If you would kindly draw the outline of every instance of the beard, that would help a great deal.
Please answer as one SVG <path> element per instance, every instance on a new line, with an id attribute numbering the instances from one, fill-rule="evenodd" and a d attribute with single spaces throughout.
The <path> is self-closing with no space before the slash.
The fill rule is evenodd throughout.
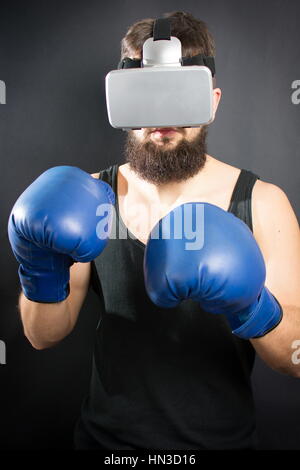
<path id="1" fill-rule="evenodd" d="M 207 146 L 206 141 L 208 129 L 208 125 L 203 125 L 196 137 L 191 142 L 184 138 L 172 149 L 162 148 L 150 140 L 142 143 L 137 140 L 132 131 L 128 131 L 128 133 L 125 144 L 125 154 L 126 160 L 129 164 L 131 169 L 143 179 L 156 185 L 160 185 L 172 182 L 181 182 L 196 175 L 205 165 L 206 159 Z M 162 141 L 165 145 L 171 140 L 167 137 L 163 137 Z"/>

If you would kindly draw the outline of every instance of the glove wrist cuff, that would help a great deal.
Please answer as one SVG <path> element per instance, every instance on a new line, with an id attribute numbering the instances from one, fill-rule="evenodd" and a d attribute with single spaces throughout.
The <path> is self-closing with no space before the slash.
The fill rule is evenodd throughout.
<path id="1" fill-rule="evenodd" d="M 65 300 L 69 294 L 69 277 L 70 279 L 69 269 L 54 272 L 50 271 L 32 272 L 28 271 L 21 263 L 18 272 L 24 295 L 30 300 L 41 303 L 56 303 Z"/>
<path id="2" fill-rule="evenodd" d="M 232 331 L 232 333 L 241 338 L 246 339 L 262 337 L 276 327 L 282 319 L 282 308 L 277 300 L 265 286 L 261 293 L 255 308 L 250 312 L 247 321 L 237 328 Z"/>

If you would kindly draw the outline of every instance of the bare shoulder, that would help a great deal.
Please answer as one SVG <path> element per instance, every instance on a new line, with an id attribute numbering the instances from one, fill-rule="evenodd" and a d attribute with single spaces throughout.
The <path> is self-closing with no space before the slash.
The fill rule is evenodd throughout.
<path id="1" fill-rule="evenodd" d="M 277 211 L 287 209 L 291 207 L 290 202 L 284 190 L 277 185 L 260 180 L 257 180 L 253 188 L 252 199 L 252 203 L 255 208 L 260 211 L 268 211 L 272 208 Z"/>
<path id="2" fill-rule="evenodd" d="M 276 195 L 278 197 L 286 197 L 285 193 L 282 188 L 272 183 L 267 182 L 262 180 L 257 180 L 254 187 L 253 193 L 258 197 L 264 198 Z"/>
<path id="3" fill-rule="evenodd" d="M 129 163 L 125 163 L 119 166 L 119 175 L 127 180 L 132 179 L 134 176 L 134 171 L 133 173 L 131 169 L 130 171 L 130 167 Z"/>
<path id="4" fill-rule="evenodd" d="M 124 165 L 120 165 L 119 168 L 120 173 L 124 175 L 127 171 L 128 172 L 129 165 L 127 164 L 122 164 Z M 92 173 L 91 176 L 97 179 L 99 179 L 100 172 L 96 172 L 98 173 Z"/>
<path id="5" fill-rule="evenodd" d="M 299 231 L 299 225 L 294 211 L 290 201 L 284 190 L 278 186 L 274 184 L 259 180 L 257 180 L 253 188 L 252 199 L 252 212 L 254 232 L 258 237 L 265 232 L 272 231 L 273 234 L 278 233 L 283 230 L 290 230 L 295 232 Z"/>

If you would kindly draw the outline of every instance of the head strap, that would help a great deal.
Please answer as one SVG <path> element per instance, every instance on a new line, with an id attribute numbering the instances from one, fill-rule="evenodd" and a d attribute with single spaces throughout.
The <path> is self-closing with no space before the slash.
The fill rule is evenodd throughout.
<path id="1" fill-rule="evenodd" d="M 201 53 L 191 57 L 181 57 L 181 66 L 187 66 L 196 65 L 208 67 L 211 71 L 213 78 L 216 72 L 215 67 L 215 62 L 213 56 L 206 56 Z M 153 30 L 153 41 L 162 40 L 171 40 L 171 22 L 169 18 L 159 18 L 154 21 Z M 142 59 L 133 59 L 126 57 L 118 63 L 118 69 L 134 68 L 138 68 L 142 67 Z"/>

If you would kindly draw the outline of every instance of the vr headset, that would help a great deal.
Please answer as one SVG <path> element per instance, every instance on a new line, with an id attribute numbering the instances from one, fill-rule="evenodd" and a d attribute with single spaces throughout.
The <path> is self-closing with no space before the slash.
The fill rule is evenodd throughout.
<path id="1" fill-rule="evenodd" d="M 212 78 L 215 74 L 215 67 L 214 58 L 201 54 L 191 57 L 182 57 L 182 49 L 180 39 L 171 36 L 171 24 L 169 18 L 160 18 L 155 21 L 153 31 L 153 37 L 147 39 L 143 45 L 142 59 L 133 59 L 126 57 L 118 64 L 118 70 L 114 70 L 108 73 L 105 80 L 107 109 L 109 121 L 112 127 L 125 130 L 152 127 L 198 127 L 204 124 L 209 124 L 213 118 L 213 87 Z"/>

